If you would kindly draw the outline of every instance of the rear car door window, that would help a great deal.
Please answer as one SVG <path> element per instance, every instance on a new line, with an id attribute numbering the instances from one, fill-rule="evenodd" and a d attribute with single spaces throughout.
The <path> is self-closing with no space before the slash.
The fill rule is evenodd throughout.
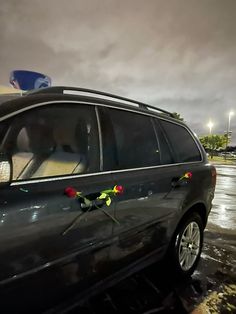
<path id="1" fill-rule="evenodd" d="M 16 116 L 8 121 L 9 128 L 5 136 L 3 143 L 3 148 L 6 153 L 12 157 L 13 167 L 13 180 L 48 177 L 84 173 L 95 172 L 99 170 L 99 150 L 97 124 L 96 116 L 94 107 L 82 105 L 60 104 L 46 106 L 32 109 Z"/>
<path id="2" fill-rule="evenodd" d="M 109 109 L 109 114 L 111 121 L 116 144 L 117 169 L 124 169 L 144 167 L 159 165 L 160 163 L 160 156 L 158 144 L 154 130 L 153 124 L 151 118 L 147 116 L 126 111 L 123 110 Z"/>
<path id="3" fill-rule="evenodd" d="M 201 155 L 196 143 L 191 135 L 187 130 L 186 128 L 182 126 L 175 123 L 169 122 L 160 119 L 160 123 L 163 129 L 170 146 L 174 154 L 175 162 L 189 162 L 200 161 L 201 159 Z"/>

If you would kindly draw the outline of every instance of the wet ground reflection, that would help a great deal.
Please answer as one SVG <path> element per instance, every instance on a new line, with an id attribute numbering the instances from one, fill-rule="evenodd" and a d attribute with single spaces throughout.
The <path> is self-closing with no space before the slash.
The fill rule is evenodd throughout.
<path id="1" fill-rule="evenodd" d="M 213 207 L 211 213 L 209 217 L 209 225 L 208 223 L 209 229 L 213 225 L 223 228 L 227 229 L 227 233 L 230 232 L 235 233 L 236 225 L 236 167 L 217 167 L 217 186 L 215 196 L 213 203 Z"/>

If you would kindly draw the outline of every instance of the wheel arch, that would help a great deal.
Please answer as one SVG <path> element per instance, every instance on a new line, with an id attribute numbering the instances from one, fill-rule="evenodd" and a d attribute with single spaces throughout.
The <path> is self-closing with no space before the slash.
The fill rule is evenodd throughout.
<path id="1" fill-rule="evenodd" d="M 177 226 L 177 229 L 181 223 L 185 220 L 193 213 L 195 212 L 196 213 L 201 217 L 203 223 L 203 227 L 205 228 L 207 223 L 207 209 L 204 203 L 200 202 L 194 204 L 187 209 L 184 214 L 181 218 Z"/>
<path id="2" fill-rule="evenodd" d="M 203 237 L 203 231 L 206 225 L 207 221 L 207 209 L 206 205 L 202 202 L 197 202 L 195 203 L 190 205 L 183 213 L 178 223 L 177 224 L 166 252 L 165 259 L 166 263 L 174 267 L 174 275 L 181 278 L 186 276 L 186 278 L 190 275 L 191 275 L 195 268 L 195 266 L 191 269 L 185 273 L 181 272 L 180 271 L 179 264 L 177 267 L 176 246 L 178 239 L 178 235 L 182 228 L 184 231 L 183 226 L 188 222 L 189 218 L 195 214 L 195 218 L 196 218 L 196 214 L 199 215 L 202 222 L 202 228 L 201 226 L 202 234 L 201 243 L 201 247 L 202 249 Z M 194 263 L 195 263 L 196 266 L 198 262 L 200 257 L 200 253 L 199 256 Z M 200 251 L 201 253 L 201 248 Z"/>

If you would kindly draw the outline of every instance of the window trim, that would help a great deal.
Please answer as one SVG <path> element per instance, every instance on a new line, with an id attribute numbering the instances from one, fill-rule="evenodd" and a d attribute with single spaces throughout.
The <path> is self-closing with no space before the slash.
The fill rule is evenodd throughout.
<path id="1" fill-rule="evenodd" d="M 98 133 L 99 146 L 99 150 L 100 166 L 99 164 L 100 171 L 103 171 L 104 162 L 103 159 L 103 143 L 101 127 L 101 123 L 100 118 L 99 111 L 97 106 L 95 106 L 95 112 L 97 121 Z"/>
<path id="2" fill-rule="evenodd" d="M 52 177 L 37 178 L 33 178 L 29 180 L 20 180 L 12 182 L 10 185 L 11 186 L 25 185 L 39 183 L 44 182 L 48 182 L 66 180 L 78 178 L 82 177 L 86 177 L 104 175 L 110 175 L 118 173 L 138 171 L 149 170 L 159 168 L 166 168 L 180 166 L 184 165 L 199 164 L 199 160 L 194 162 L 187 162 L 183 163 L 167 164 L 163 165 L 151 166 L 139 168 L 121 169 L 119 170 L 105 171 L 93 173 L 81 174 L 68 175 Z"/>
<path id="3" fill-rule="evenodd" d="M 94 103 L 78 100 L 71 100 L 66 99 L 62 100 L 57 100 L 42 102 L 37 103 L 30 106 L 25 107 L 15 111 L 0 118 L 0 122 L 4 121 L 19 114 L 32 109 L 43 106 L 55 104 L 60 104 L 67 103 L 80 105 L 81 104 L 93 106 L 95 107 L 95 113 L 96 111 L 96 107 L 101 107 L 112 108 L 130 112 L 136 113 L 147 116 L 152 117 L 158 120 L 161 120 L 169 122 L 185 128 L 190 135 L 194 141 L 199 151 L 202 160 L 192 162 L 188 162 L 167 164 L 137 168 L 123 169 L 117 170 L 96 172 L 87 174 L 57 176 L 55 177 L 33 178 L 29 180 L 22 180 L 12 182 L 9 186 L 38 183 L 39 182 L 45 182 L 63 180 L 69 179 L 78 178 L 82 176 L 90 176 L 116 173 L 119 172 L 135 171 L 139 170 L 152 169 L 163 167 L 170 167 L 182 165 L 195 164 L 199 164 L 204 162 L 203 154 L 199 144 L 192 131 L 185 125 L 169 119 L 155 115 L 154 113 L 144 112 L 140 112 L 139 110 L 131 109 L 120 107 L 116 105 L 112 105 L 104 103 L 104 104 L 93 102 Z M 99 123 L 100 125 L 100 118 Z"/>

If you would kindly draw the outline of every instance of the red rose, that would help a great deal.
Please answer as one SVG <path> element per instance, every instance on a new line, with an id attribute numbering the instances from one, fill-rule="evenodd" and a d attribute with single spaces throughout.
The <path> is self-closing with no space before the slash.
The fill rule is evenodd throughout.
<path id="1" fill-rule="evenodd" d="M 192 173 L 191 172 L 187 172 L 185 175 L 186 178 L 191 179 L 192 177 Z"/>
<path id="2" fill-rule="evenodd" d="M 125 191 L 124 190 L 123 186 L 119 185 L 116 185 L 114 188 L 114 192 L 117 194 L 121 194 Z"/>
<path id="3" fill-rule="evenodd" d="M 77 192 L 74 188 L 70 187 L 67 187 L 64 192 L 69 198 L 75 198 L 77 194 Z"/>

